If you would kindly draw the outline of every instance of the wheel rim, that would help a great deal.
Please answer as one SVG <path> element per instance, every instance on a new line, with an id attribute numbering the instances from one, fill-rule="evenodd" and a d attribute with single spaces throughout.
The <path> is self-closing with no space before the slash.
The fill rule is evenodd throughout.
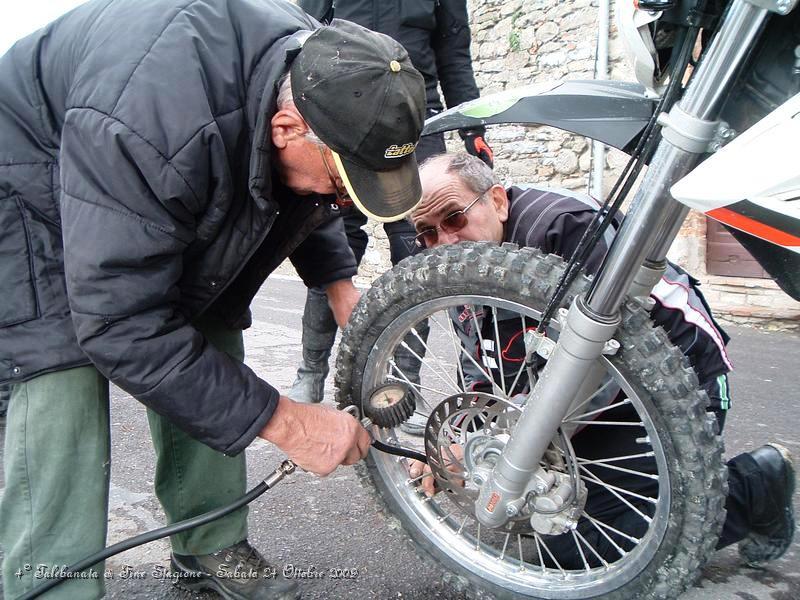
<path id="1" fill-rule="evenodd" d="M 372 457 L 386 488 L 419 532 L 442 553 L 488 582 L 517 593 L 545 598 L 579 598 L 609 592 L 635 578 L 653 559 L 667 529 L 671 496 L 666 456 L 654 423 L 643 399 L 610 360 L 603 358 L 601 364 L 613 383 L 621 389 L 638 415 L 643 433 L 642 454 L 651 453 L 658 479 L 658 490 L 653 500 L 642 500 L 646 495 L 619 488 L 609 489 L 593 479 L 607 480 L 598 471 L 620 472 L 630 457 L 611 456 L 580 463 L 582 474 L 591 484 L 618 498 L 621 503 L 629 502 L 647 525 L 646 533 L 626 542 L 625 533 L 588 514 L 582 517 L 581 524 L 596 532 L 597 538 L 618 547 L 617 560 L 606 559 L 604 565 L 592 554 L 591 543 L 578 531 L 572 533 L 573 549 L 580 568 L 563 567 L 550 549 L 549 536 L 489 532 L 469 517 L 454 511 L 445 494 L 438 494 L 429 500 L 421 496 L 407 474 L 406 460 L 373 451 Z M 463 392 L 463 377 L 454 356 L 464 356 L 445 310 L 463 306 L 484 307 L 517 313 L 522 327 L 530 326 L 541 316 L 538 311 L 515 302 L 481 295 L 452 295 L 431 300 L 411 307 L 394 318 L 380 334 L 366 361 L 362 386 L 364 396 L 381 383 L 394 379 L 411 383 L 407 375 L 391 363 L 394 353 L 414 327 L 427 319 L 432 337 L 422 343 L 419 393 L 434 406 L 446 396 Z M 416 441 L 396 429 L 374 429 L 376 437 L 390 443 L 421 448 L 421 437 Z M 576 413 L 564 420 L 584 428 L 605 427 L 598 418 L 610 408 L 587 416 L 597 419 L 586 425 L 587 415 Z M 506 396 L 515 385 L 498 376 L 495 391 L 501 397 Z M 500 337 L 495 326 L 495 347 L 500 347 Z M 493 340 L 480 339 L 481 346 Z"/>

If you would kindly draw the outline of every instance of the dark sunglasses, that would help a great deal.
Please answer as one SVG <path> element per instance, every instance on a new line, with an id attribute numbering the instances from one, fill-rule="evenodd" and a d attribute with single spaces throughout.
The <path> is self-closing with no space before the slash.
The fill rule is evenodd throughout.
<path id="1" fill-rule="evenodd" d="M 337 201 L 336 204 L 340 207 L 344 207 L 352 205 L 353 201 L 346 189 L 340 186 L 337 182 L 328 163 L 324 150 L 321 146 L 318 146 L 325 168 L 331 183 L 334 188 Z"/>
<path id="2" fill-rule="evenodd" d="M 488 190 L 487 190 L 477 196 L 462 209 L 453 212 L 442 219 L 438 226 L 431 226 L 419 232 L 414 239 L 417 246 L 421 248 L 430 247 L 438 242 L 439 230 L 448 233 L 454 233 L 459 231 L 468 225 L 467 211 L 475 205 Z"/>

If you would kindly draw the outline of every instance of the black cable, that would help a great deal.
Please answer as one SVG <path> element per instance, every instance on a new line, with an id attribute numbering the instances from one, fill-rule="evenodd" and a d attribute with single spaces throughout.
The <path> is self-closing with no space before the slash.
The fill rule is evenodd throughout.
<path id="1" fill-rule="evenodd" d="M 58 578 L 51 579 L 20 597 L 16 600 L 30 600 L 37 597 L 70 578 L 70 575 L 79 573 L 101 561 L 137 546 L 145 544 L 207 523 L 218 519 L 249 503 L 272 487 L 263 480 L 244 495 L 229 505 L 208 512 L 164 527 L 147 532 L 120 542 L 104 549 L 59 572 Z"/>
<path id="2" fill-rule="evenodd" d="M 378 440 L 373 440 L 372 445 L 376 449 L 389 454 L 405 457 L 427 463 L 427 459 L 426 455 L 420 453 L 412 450 L 386 444 Z"/>
<path id="3" fill-rule="evenodd" d="M 244 495 L 229 505 L 208 512 L 164 527 L 147 532 L 120 542 L 89 556 L 75 564 L 59 571 L 57 576 L 38 586 L 21 596 L 16 600 L 30 600 L 37 597 L 56 586 L 71 578 L 70 575 L 75 575 L 110 557 L 135 547 L 200 526 L 223 517 L 254 500 L 272 487 L 266 481 L 262 481 Z M 387 453 L 427 462 L 427 456 L 414 451 L 389 445 L 373 439 L 372 445 L 375 449 Z"/>

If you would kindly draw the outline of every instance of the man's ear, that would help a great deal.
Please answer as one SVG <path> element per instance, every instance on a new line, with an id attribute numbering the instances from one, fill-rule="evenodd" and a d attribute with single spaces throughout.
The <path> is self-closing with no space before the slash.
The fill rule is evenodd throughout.
<path id="1" fill-rule="evenodd" d="M 290 108 L 280 110 L 273 115 L 271 122 L 271 135 L 273 144 L 278 148 L 285 148 L 288 143 L 293 139 L 300 137 L 308 131 L 308 126 L 298 112 Z"/>
<path id="2" fill-rule="evenodd" d="M 505 223 L 508 218 L 508 214 L 509 204 L 507 194 L 505 189 L 502 185 L 496 184 L 491 189 L 491 201 L 501 222 Z"/>

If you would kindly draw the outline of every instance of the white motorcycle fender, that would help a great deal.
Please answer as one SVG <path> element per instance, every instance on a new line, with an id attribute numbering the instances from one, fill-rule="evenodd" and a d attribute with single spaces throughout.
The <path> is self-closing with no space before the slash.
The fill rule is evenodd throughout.
<path id="1" fill-rule="evenodd" d="M 670 188 L 672 196 L 677 200 L 729 226 L 800 254 L 800 93 L 785 103 L 702 163 Z"/>

